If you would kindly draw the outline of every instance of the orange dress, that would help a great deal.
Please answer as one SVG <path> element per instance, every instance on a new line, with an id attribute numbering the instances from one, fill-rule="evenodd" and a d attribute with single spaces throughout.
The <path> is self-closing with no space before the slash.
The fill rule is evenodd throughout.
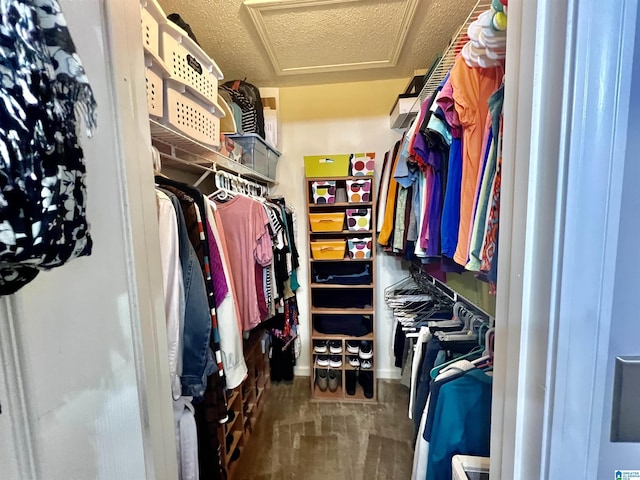
<path id="1" fill-rule="evenodd" d="M 395 217 L 396 195 L 398 186 L 398 182 L 395 180 L 394 175 L 401 148 L 398 148 L 391 167 L 391 176 L 389 184 L 386 202 L 386 206 L 384 219 L 378 238 L 378 243 L 383 246 L 388 246 L 392 234 L 394 229 Z"/>
<path id="2" fill-rule="evenodd" d="M 504 72 L 503 67 L 483 68 L 471 68 L 465 62 L 463 57 L 459 56 L 450 74 L 456 111 L 463 129 L 463 156 L 460 209 L 460 219 L 457 248 L 454 257 L 454 261 L 463 266 L 467 264 L 469 252 L 470 230 L 473 220 L 478 171 L 482 163 L 482 148 L 488 111 L 488 99 L 501 84 Z"/>

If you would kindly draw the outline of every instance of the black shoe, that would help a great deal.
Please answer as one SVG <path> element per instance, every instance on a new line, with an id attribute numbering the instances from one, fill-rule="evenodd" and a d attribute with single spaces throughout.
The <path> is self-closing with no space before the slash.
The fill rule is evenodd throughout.
<path id="1" fill-rule="evenodd" d="M 234 410 L 228 410 L 227 413 L 227 419 L 226 423 L 231 423 L 234 419 L 236 414 Z"/>
<path id="2" fill-rule="evenodd" d="M 338 369 L 342 367 L 342 356 L 337 355 L 333 355 L 329 357 L 329 365 L 331 368 Z"/>
<path id="3" fill-rule="evenodd" d="M 373 346 L 371 341 L 364 341 L 364 340 L 360 342 L 359 353 L 360 360 L 361 359 L 371 359 L 373 356 Z"/>
<path id="4" fill-rule="evenodd" d="M 322 354 L 326 354 L 328 353 L 328 349 L 327 342 L 325 341 L 314 341 L 313 344 L 313 352 L 315 353 Z"/>
<path id="5" fill-rule="evenodd" d="M 365 371 L 361 370 L 358 377 L 358 381 L 362 387 L 364 392 L 364 396 L 369 399 L 373 398 L 374 393 L 373 390 L 373 371 Z"/>
<path id="6" fill-rule="evenodd" d="M 329 370 L 328 375 L 328 388 L 330 392 L 336 392 L 340 383 L 341 377 L 341 371 L 339 370 Z"/>
<path id="7" fill-rule="evenodd" d="M 329 352 L 329 353 L 333 355 L 340 354 L 342 353 L 342 342 L 339 340 L 332 340 L 328 342 Z"/>
<path id="8" fill-rule="evenodd" d="M 230 449 L 233 442 L 233 433 L 231 432 L 229 432 L 226 437 L 226 451 L 228 452 Z"/>
<path id="9" fill-rule="evenodd" d="M 360 343 L 357 341 L 347 341 L 346 344 L 347 352 L 351 354 L 357 354 L 359 353 L 359 349 Z"/>
<path id="10" fill-rule="evenodd" d="M 237 446 L 236 448 L 233 452 L 230 458 L 230 462 L 236 461 L 240 456 L 240 450 Z"/>
<path id="11" fill-rule="evenodd" d="M 354 396 L 356 391 L 357 373 L 355 370 L 346 370 L 345 373 L 345 387 L 347 395 Z"/>

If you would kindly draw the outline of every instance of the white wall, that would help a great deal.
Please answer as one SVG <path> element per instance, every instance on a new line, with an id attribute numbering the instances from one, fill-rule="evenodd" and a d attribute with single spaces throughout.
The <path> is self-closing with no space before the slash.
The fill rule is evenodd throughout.
<path id="1" fill-rule="evenodd" d="M 96 2 L 62 0 L 62 6 L 98 102 L 99 127 L 93 140 L 83 140 L 88 170 L 88 212 L 94 244 L 93 254 L 41 275 L 14 296 L 2 299 L 0 338 L 2 353 L 0 402 L 4 408 L 0 417 L 0 430 L 10 425 L 12 432 L 0 434 L 0 479 L 5 480 L 67 480 L 176 479 L 175 449 L 167 362 L 153 362 L 154 357 L 167 359 L 155 201 L 149 155 L 149 135 L 145 103 L 145 89 L 138 3 L 119 0 Z"/>
<path id="2" fill-rule="evenodd" d="M 297 291 L 300 314 L 300 328 L 302 351 L 295 370 L 296 375 L 309 375 L 310 335 L 308 275 L 308 257 L 306 203 L 304 188 L 304 169 L 303 156 L 308 155 L 318 155 L 332 153 L 375 152 L 377 175 L 380 175 L 385 152 L 393 148 L 395 141 L 400 137 L 399 133 L 390 129 L 388 115 L 374 117 L 284 121 L 282 125 L 282 156 L 279 161 L 277 173 L 278 186 L 273 191 L 286 196 L 288 202 L 293 205 L 298 215 L 298 227 L 297 244 L 300 254 L 301 267 L 299 271 L 299 276 L 302 287 Z M 392 318 L 384 303 L 384 288 L 408 273 L 401 270 L 399 260 L 377 251 L 377 270 L 376 331 L 377 371 L 380 378 L 397 378 L 400 371 L 393 366 L 392 347 L 393 336 L 392 327 Z"/>

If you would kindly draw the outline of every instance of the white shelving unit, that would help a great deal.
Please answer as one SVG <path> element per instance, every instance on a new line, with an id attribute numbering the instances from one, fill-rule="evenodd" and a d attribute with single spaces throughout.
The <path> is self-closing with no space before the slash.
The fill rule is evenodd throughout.
<path id="1" fill-rule="evenodd" d="M 255 180 L 261 183 L 272 185 L 276 184 L 275 179 L 266 176 L 238 162 L 231 160 L 210 147 L 200 143 L 154 120 L 150 120 L 150 126 L 152 143 L 159 150 L 163 163 L 194 171 L 204 172 L 203 178 L 219 169 L 229 171 L 244 177 Z"/>

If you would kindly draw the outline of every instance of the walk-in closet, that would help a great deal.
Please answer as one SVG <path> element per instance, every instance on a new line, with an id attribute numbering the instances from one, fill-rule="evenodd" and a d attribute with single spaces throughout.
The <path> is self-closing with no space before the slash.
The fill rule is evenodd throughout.
<path id="1" fill-rule="evenodd" d="M 0 98 L 0 306 L 0 479 L 5 480 L 239 480 L 347 478 L 389 480 L 640 479 L 640 357 L 636 305 L 638 176 L 636 127 L 640 122 L 640 1 L 615 2 L 606 8 L 594 0 L 463 0 L 0 0 Z"/>

